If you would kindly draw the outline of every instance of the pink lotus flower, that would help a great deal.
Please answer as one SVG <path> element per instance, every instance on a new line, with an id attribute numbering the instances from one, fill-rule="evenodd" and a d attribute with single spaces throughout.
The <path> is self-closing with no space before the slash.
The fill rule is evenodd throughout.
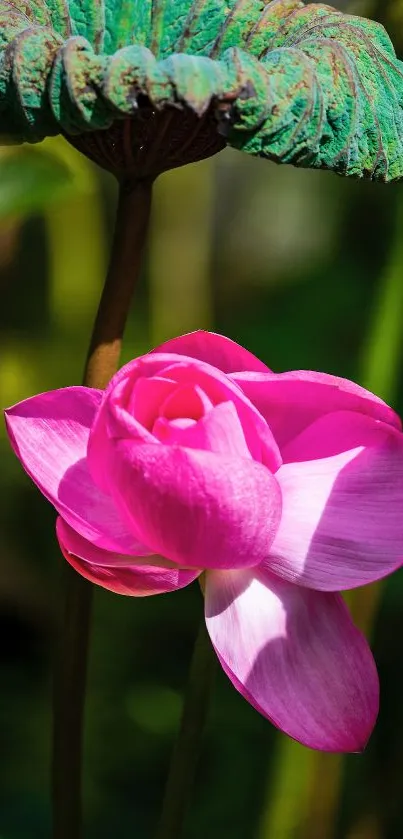
<path id="1" fill-rule="evenodd" d="M 246 350 L 222 336 L 201 332 L 176 338 L 121 368 L 104 393 L 78 386 L 34 396 L 5 412 L 11 442 L 26 471 L 58 511 L 57 534 L 63 554 L 76 570 L 91 581 L 119 593 L 139 596 L 170 591 L 191 583 L 205 570 L 205 623 L 223 668 L 241 694 L 280 729 L 308 746 L 327 751 L 357 751 L 365 746 L 378 711 L 378 677 L 367 642 L 354 626 L 339 591 L 374 581 L 399 567 L 403 541 L 403 439 L 399 418 L 383 401 L 349 381 L 310 371 L 275 374 Z"/>

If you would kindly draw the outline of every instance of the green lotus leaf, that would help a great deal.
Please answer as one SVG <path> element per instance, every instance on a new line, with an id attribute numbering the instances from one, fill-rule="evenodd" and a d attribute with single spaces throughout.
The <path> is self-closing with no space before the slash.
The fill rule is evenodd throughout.
<path id="1" fill-rule="evenodd" d="M 330 169 L 340 174 L 389 181 L 403 177 L 403 68 L 383 27 L 366 19 L 344 14 L 326 5 L 305 3 L 291 0 L 117 0 L 0 0 L 0 134 L 6 142 L 36 142 L 48 135 L 62 133 L 78 148 L 119 177 L 153 177 L 163 170 L 214 154 L 227 144 L 254 155 L 299 166 Z"/>

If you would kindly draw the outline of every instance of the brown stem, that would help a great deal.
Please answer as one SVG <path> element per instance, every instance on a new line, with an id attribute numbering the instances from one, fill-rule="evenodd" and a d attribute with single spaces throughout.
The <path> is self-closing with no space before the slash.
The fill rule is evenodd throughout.
<path id="1" fill-rule="evenodd" d="M 52 773 L 53 839 L 82 839 L 81 776 L 83 723 L 92 592 L 92 585 L 79 575 L 66 563 L 64 570 L 65 607 L 55 674 Z M 121 184 L 112 250 L 109 267 L 94 326 L 84 373 L 83 382 L 85 386 L 103 389 L 118 368 L 122 339 L 135 283 L 140 270 L 142 254 L 148 226 L 151 201 L 152 181 L 141 181 L 131 185 Z"/>
<path id="2" fill-rule="evenodd" d="M 92 334 L 84 375 L 84 384 L 89 387 L 104 388 L 118 367 L 123 333 L 125 326 L 136 279 L 140 269 L 144 243 L 148 227 L 151 199 L 152 181 L 140 181 L 131 187 L 123 184 L 120 189 L 115 231 L 110 263 Z"/>

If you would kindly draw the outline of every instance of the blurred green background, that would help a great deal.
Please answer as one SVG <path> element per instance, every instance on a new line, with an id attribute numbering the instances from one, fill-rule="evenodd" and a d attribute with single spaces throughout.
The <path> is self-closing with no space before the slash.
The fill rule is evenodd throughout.
<path id="1" fill-rule="evenodd" d="M 123 361 L 142 353 L 166 337 L 200 327 L 221 331 L 248 347 L 277 371 L 293 368 L 319 369 L 355 379 L 380 394 L 403 414 L 403 188 L 348 181 L 325 173 L 282 168 L 228 150 L 215 159 L 164 175 L 156 185 L 151 229 L 145 263 L 127 331 Z M 347 596 L 357 622 L 370 636 L 381 678 L 381 715 L 365 755 L 344 758 L 315 754 L 280 735 L 240 697 L 220 670 L 217 677 L 192 808 L 184 839 L 189 839 L 286 839 L 400 839 L 403 835 L 403 577 L 401 572 L 385 583 Z M 0 402 L 6 406 L 36 392 L 79 382 L 109 249 L 116 197 L 115 182 L 81 157 L 60 138 L 38 146 L 0 150 Z M 85 839 L 150 838 L 156 826 L 169 757 L 180 715 L 182 690 L 203 604 L 197 584 L 175 594 L 143 599 L 125 598 L 97 589 L 89 677 L 85 755 Z M 54 513 L 26 477 L 10 450 L 2 428 L 0 440 L 0 671 L 0 839 L 42 839 L 50 834 L 48 786 L 50 744 L 52 659 L 62 599 L 60 558 L 54 534 Z M 402 1 L 379 5 L 357 2 L 338 6 L 376 15 L 386 23 L 400 53 L 403 48 L 403 5 Z"/>

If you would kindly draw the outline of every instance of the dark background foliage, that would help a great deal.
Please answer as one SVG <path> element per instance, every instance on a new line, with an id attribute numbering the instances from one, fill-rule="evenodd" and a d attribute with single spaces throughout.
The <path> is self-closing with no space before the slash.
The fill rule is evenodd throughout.
<path id="1" fill-rule="evenodd" d="M 148 252 L 129 325 L 123 357 L 132 358 L 163 338 L 201 326 L 228 334 L 264 359 L 273 369 L 312 368 L 350 377 L 372 388 L 403 412 L 402 340 L 403 302 L 403 188 L 347 181 L 325 173 L 299 171 L 225 152 L 216 159 L 165 175 L 157 185 Z M 283 738 L 236 693 L 222 672 L 218 672 L 193 805 L 185 832 L 191 839 L 315 839 L 399 839 L 403 834 L 403 726 L 402 722 L 403 578 L 401 571 L 384 584 L 350 599 L 357 621 L 371 637 L 383 687 L 379 723 L 365 754 L 345 758 L 315 754 Z M 3 150 L 0 159 L 0 387 L 2 404 L 9 404 L 39 391 L 78 382 L 108 248 L 116 194 L 112 181 L 57 139 L 39 149 Z M 169 757 L 179 717 L 188 664 L 203 604 L 197 585 L 175 594 L 143 599 L 123 598 L 99 589 L 96 594 L 88 693 L 85 772 L 86 839 L 153 836 Z M 61 561 L 54 536 L 54 513 L 24 475 L 3 434 L 0 439 L 0 639 L 1 690 L 0 695 L 0 839 L 42 839 L 50 833 L 48 786 L 51 718 L 51 669 L 61 605 Z M 385 21 L 400 50 L 403 45 L 403 3 L 395 2 L 371 10 Z M 355 11 L 364 11 L 364 4 L 354 3 Z"/>

